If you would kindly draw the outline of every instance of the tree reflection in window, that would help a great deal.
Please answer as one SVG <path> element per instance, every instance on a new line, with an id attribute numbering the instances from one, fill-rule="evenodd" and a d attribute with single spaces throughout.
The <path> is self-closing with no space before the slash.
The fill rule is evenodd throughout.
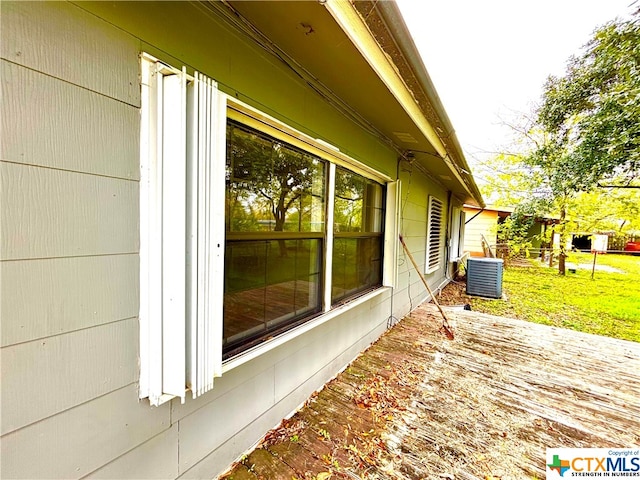
<path id="1" fill-rule="evenodd" d="M 224 318 L 224 352 L 229 356 L 310 317 L 321 310 L 321 271 L 323 262 L 325 167 L 324 161 L 275 138 L 229 119 L 227 133 L 226 239 Z"/>
<path id="2" fill-rule="evenodd" d="M 324 228 L 324 173 L 325 163 L 318 158 L 278 140 L 244 126 L 230 121 L 228 127 L 227 184 L 227 214 L 226 219 L 228 232 L 292 231 L 303 232 L 322 232 Z"/>
<path id="3" fill-rule="evenodd" d="M 381 285 L 382 275 L 382 248 L 383 202 L 384 190 L 383 186 L 364 177 L 342 168 L 337 168 L 335 178 L 334 239 L 332 266 L 332 302 L 335 303 L 362 291 Z"/>

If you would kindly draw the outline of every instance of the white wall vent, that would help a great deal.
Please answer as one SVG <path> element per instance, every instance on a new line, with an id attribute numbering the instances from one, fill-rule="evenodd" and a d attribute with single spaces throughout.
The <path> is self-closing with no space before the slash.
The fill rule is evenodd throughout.
<path id="1" fill-rule="evenodd" d="M 493 298 L 502 298 L 503 260 L 494 258 L 469 258 L 467 261 L 467 281 L 466 294 L 471 295 Z"/>

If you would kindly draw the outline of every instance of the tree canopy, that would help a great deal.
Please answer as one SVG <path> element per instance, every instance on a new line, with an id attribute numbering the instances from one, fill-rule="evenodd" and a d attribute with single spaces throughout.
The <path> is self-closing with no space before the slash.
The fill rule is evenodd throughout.
<path id="1" fill-rule="evenodd" d="M 571 229 L 605 230 L 620 232 L 637 227 L 633 217 L 637 214 L 635 190 L 628 190 L 618 195 L 609 190 L 595 189 L 602 182 L 625 187 L 640 186 L 640 9 L 628 20 L 615 20 L 598 29 L 580 55 L 569 59 L 565 76 L 549 77 L 544 87 L 541 105 L 532 118 L 525 118 L 525 128 L 514 128 L 522 135 L 517 155 L 498 157 L 496 165 L 507 166 L 506 172 L 513 170 L 512 165 L 518 165 L 520 174 L 508 180 L 508 198 L 524 197 L 518 206 L 518 211 L 544 214 L 555 210 L 559 215 L 559 223 L 554 229 L 560 236 L 559 272 L 564 273 L 565 237 Z M 493 180 L 504 184 L 504 175 L 498 174 Z"/>
<path id="2" fill-rule="evenodd" d="M 557 170 L 564 186 L 575 191 L 587 191 L 603 179 L 615 178 L 619 183 L 627 185 L 640 175 L 640 13 L 636 12 L 630 20 L 611 22 L 597 30 L 581 56 L 570 58 L 566 74 L 562 77 L 549 77 L 544 89 L 543 102 L 538 112 L 538 123 L 549 136 L 548 140 L 535 151 L 531 159 L 533 163 L 541 165 L 550 164 Z"/>

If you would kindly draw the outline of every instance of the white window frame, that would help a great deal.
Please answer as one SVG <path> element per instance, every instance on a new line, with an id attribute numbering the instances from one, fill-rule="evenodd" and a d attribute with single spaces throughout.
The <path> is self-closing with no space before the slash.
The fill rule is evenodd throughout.
<path id="1" fill-rule="evenodd" d="M 427 219 L 426 247 L 425 262 L 425 273 L 429 274 L 434 272 L 440 268 L 442 264 L 442 241 L 444 229 L 443 221 L 444 219 L 444 202 L 431 194 L 428 198 Z"/>
<path id="2" fill-rule="evenodd" d="M 310 137 L 219 91 L 214 81 L 196 72 L 192 75 L 170 66 L 143 52 L 141 56 L 140 221 L 140 370 L 139 398 L 149 398 L 151 405 L 159 405 L 177 396 L 184 402 L 188 389 L 194 398 L 213 388 L 213 379 L 249 358 L 253 358 L 324 322 L 395 285 L 397 256 L 400 188 L 391 178 L 346 155 L 325 141 Z M 226 128 L 229 116 L 327 160 L 330 172 L 338 165 L 385 185 L 387 193 L 384 226 L 382 287 L 340 307 L 331 307 L 331 261 L 325 262 L 323 314 L 317 318 L 265 342 L 222 363 L 225 230 L 225 208 Z M 333 228 L 327 228 L 325 255 L 331 255 Z M 327 226 L 331 225 L 332 208 L 328 208 Z M 327 200 L 334 198 L 329 190 Z"/>
<path id="3" fill-rule="evenodd" d="M 462 256 L 462 252 L 464 243 L 464 229 L 465 213 L 461 207 L 452 207 L 451 232 L 449 258 L 450 263 L 459 261 Z"/>
<path id="4" fill-rule="evenodd" d="M 386 183 L 386 195 L 384 235 L 383 260 L 383 286 L 393 288 L 395 288 L 397 280 L 397 272 L 400 224 L 401 180 Z"/>

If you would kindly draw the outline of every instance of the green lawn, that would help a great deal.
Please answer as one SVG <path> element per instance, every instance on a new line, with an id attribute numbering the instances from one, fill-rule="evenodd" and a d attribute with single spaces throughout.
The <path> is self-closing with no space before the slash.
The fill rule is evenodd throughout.
<path id="1" fill-rule="evenodd" d="M 543 266 L 537 261 L 532 261 L 532 267 L 519 267 L 511 266 L 504 270 L 503 290 L 507 297 L 506 301 L 481 299 L 473 297 L 470 302 L 474 310 L 497 315 L 510 316 L 530 321 L 591 333 L 640 342 L 640 256 L 610 255 L 597 255 L 597 265 L 606 265 L 617 268 L 625 273 L 612 273 L 596 270 L 594 280 L 591 279 L 591 270 L 577 269 L 577 273 L 568 273 L 563 277 L 558 275 L 557 267 L 551 268 Z M 570 254 L 568 261 L 577 264 L 592 264 L 594 255 L 585 254 Z"/>

